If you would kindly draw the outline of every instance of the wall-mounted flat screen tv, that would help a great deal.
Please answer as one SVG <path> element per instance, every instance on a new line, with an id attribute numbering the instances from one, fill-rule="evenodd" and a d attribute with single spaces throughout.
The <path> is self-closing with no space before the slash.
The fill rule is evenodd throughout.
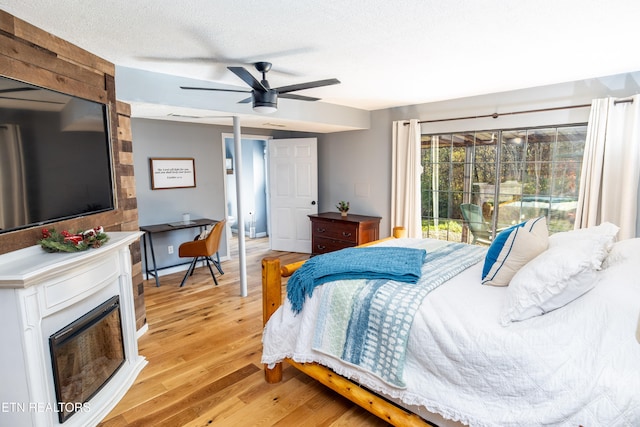
<path id="1" fill-rule="evenodd" d="M 115 209 L 108 110 L 106 105 L 57 92 L 0 76 L 0 233 L 6 232 Z"/>

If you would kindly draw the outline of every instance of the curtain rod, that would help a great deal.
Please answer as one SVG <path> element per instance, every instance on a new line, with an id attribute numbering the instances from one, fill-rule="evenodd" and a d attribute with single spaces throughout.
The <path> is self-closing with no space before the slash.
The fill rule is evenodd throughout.
<path id="1" fill-rule="evenodd" d="M 633 103 L 633 98 L 626 98 L 628 99 L 614 100 L 614 105 L 620 104 L 623 103 Z"/>
<path id="2" fill-rule="evenodd" d="M 467 119 L 490 118 L 497 118 L 504 115 L 513 115 L 531 113 L 543 112 L 559 110 L 567 109 L 582 108 L 590 107 L 592 104 L 583 104 L 579 105 L 560 107 L 553 107 L 541 109 L 537 109 L 517 111 L 504 113 L 497 113 L 482 115 L 461 117 L 441 119 L 431 120 L 426 120 L 418 121 L 419 124 L 424 123 L 430 123 L 450 121 L 463 120 Z M 410 122 L 404 122 L 404 125 L 408 125 Z M 630 101 L 625 102 L 632 102 L 632 100 L 628 100 Z"/>
<path id="3" fill-rule="evenodd" d="M 558 107 L 554 107 L 539 109 L 525 110 L 503 113 L 497 113 L 482 115 L 461 117 L 418 121 L 419 124 L 461 120 L 469 119 L 488 118 L 492 118 L 496 119 L 501 116 L 506 115 L 512 115 L 543 112 L 567 109 L 582 108 L 591 107 L 591 104 L 579 104 L 581 105 Z M 633 98 L 626 98 L 628 99 L 614 100 L 614 105 L 625 103 L 633 103 Z M 403 125 L 408 125 L 410 122 L 404 122 Z"/>

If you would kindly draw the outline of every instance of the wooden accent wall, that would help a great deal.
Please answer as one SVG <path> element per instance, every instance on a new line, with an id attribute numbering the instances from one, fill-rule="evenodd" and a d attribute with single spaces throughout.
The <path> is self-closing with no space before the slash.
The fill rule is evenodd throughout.
<path id="1" fill-rule="evenodd" d="M 107 104 L 110 111 L 110 125 L 117 200 L 116 210 L 50 224 L 54 228 L 76 230 L 90 228 L 101 225 L 108 231 L 138 231 L 138 216 L 133 165 L 133 149 L 130 120 L 130 108 L 128 104 L 116 101 L 115 84 L 115 65 L 5 12 L 0 10 L 0 75 L 12 78 L 64 93 Z M 131 247 L 133 270 L 133 281 L 137 326 L 138 330 L 146 323 L 140 243 L 136 242 Z M 41 226 L 0 234 L 0 254 L 35 245 L 41 236 Z"/>

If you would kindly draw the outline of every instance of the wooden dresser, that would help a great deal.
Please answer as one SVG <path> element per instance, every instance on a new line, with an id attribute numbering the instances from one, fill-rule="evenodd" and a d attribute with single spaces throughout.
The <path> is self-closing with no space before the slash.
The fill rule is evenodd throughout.
<path id="1" fill-rule="evenodd" d="M 379 239 L 379 225 L 381 218 L 369 216 L 350 214 L 343 218 L 339 212 L 328 212 L 309 215 L 312 225 L 312 254 L 316 255 L 325 253 L 370 242 Z"/>

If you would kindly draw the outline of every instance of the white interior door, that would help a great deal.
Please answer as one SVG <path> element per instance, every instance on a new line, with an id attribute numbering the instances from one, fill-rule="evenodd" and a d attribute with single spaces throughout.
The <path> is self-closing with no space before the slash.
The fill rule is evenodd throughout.
<path id="1" fill-rule="evenodd" d="M 269 196 L 270 241 L 272 250 L 306 253 L 311 253 L 311 225 L 308 215 L 317 213 L 317 138 L 297 138 L 293 139 L 270 140 L 268 144 L 269 148 L 269 174 L 268 178 Z"/>

